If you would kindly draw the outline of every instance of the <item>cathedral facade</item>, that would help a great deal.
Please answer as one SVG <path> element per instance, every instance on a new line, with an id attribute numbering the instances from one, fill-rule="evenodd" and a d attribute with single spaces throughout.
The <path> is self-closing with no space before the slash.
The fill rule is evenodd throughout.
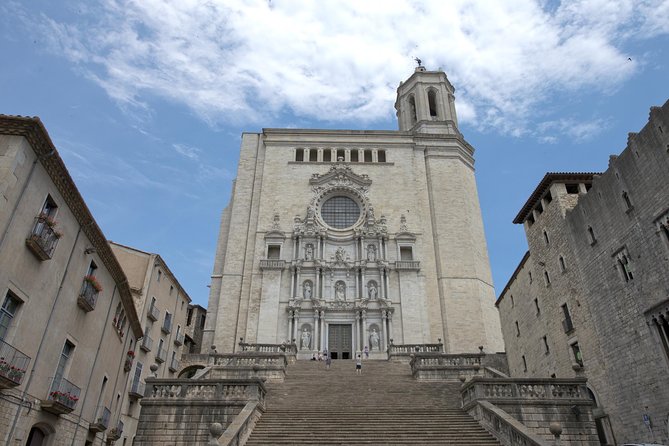
<path id="1" fill-rule="evenodd" d="M 273 129 L 243 134 L 238 171 L 230 201 L 223 213 L 213 273 L 203 347 L 215 346 L 217 352 L 235 352 L 239 342 L 276 344 L 289 341 L 297 344 L 301 357 L 310 357 L 315 352 L 328 350 L 335 359 L 348 359 L 367 349 L 372 357 L 384 357 L 389 344 L 443 343 L 445 352 L 499 351 L 503 345 L 476 186 L 473 150 L 458 130 L 453 88 L 444 73 L 418 67 L 411 77 L 399 85 L 395 104 L 400 131 Z"/>

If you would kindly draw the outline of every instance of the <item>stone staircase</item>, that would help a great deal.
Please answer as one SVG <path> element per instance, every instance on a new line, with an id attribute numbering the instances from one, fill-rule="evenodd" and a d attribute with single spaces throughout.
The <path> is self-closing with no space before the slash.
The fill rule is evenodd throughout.
<path id="1" fill-rule="evenodd" d="M 356 376 L 353 360 L 332 361 L 332 368 L 326 371 L 324 362 L 300 361 L 288 367 L 284 383 L 267 383 L 267 409 L 245 445 L 446 445 L 499 445 L 498 441 L 460 408 L 460 383 L 427 383 L 414 381 L 408 364 L 385 361 L 364 361 L 362 375 Z"/>

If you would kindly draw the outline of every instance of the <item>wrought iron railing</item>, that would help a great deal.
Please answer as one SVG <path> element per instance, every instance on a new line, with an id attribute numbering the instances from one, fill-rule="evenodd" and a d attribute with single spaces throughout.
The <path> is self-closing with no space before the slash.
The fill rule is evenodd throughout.
<path id="1" fill-rule="evenodd" d="M 52 382 L 47 399 L 56 402 L 73 410 L 78 402 L 81 389 L 64 378 L 60 377 L 52 378 Z"/>
<path id="2" fill-rule="evenodd" d="M 0 340 L 0 377 L 5 379 L 2 380 L 7 387 L 18 385 L 20 385 L 24 377 L 31 358 L 4 341 Z"/>
<path id="3" fill-rule="evenodd" d="M 81 291 L 78 300 L 78 305 L 86 311 L 91 311 L 95 309 L 96 303 L 99 293 L 97 289 L 90 281 L 84 280 L 83 282 Z"/>
<path id="4" fill-rule="evenodd" d="M 165 361 L 167 356 L 167 350 L 163 347 L 159 347 L 158 351 L 155 358 L 157 362 L 161 362 L 161 363 Z"/>
<path id="5" fill-rule="evenodd" d="M 61 235 L 54 227 L 55 224 L 49 216 L 44 215 L 40 215 L 35 218 L 35 223 L 29 236 L 26 240 L 27 245 L 37 257 L 42 260 L 46 260 L 51 258 L 59 240 Z"/>

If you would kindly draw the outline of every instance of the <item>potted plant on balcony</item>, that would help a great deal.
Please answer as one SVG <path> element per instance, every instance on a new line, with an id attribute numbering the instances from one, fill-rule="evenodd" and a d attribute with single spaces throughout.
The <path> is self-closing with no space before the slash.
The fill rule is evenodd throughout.
<path id="1" fill-rule="evenodd" d="M 62 404 L 72 409 L 76 404 L 79 398 L 71 393 L 62 391 L 52 391 L 49 395 L 52 400 Z"/>
<path id="2" fill-rule="evenodd" d="M 93 275 L 87 275 L 84 277 L 84 281 L 88 284 L 98 293 L 102 291 L 102 287 L 95 276 Z"/>
<path id="3" fill-rule="evenodd" d="M 127 351 L 127 355 L 124 366 L 124 370 L 125 372 L 129 372 L 131 370 L 133 362 L 135 356 L 135 352 L 132 350 Z"/>

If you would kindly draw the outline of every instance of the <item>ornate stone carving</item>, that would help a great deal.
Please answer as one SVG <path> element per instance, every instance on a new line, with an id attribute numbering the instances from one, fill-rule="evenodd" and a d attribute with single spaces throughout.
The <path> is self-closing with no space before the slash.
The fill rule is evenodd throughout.
<path id="1" fill-rule="evenodd" d="M 377 257 L 377 250 L 375 245 L 370 243 L 367 247 L 367 260 L 371 262 L 372 262 L 376 261 Z"/>
<path id="2" fill-rule="evenodd" d="M 370 342 L 371 350 L 374 351 L 380 351 L 380 337 L 376 329 L 377 328 L 373 328 L 371 333 L 369 337 L 370 337 Z"/>
<path id="3" fill-rule="evenodd" d="M 342 281 L 338 281 L 335 285 L 335 301 L 345 301 L 346 299 L 346 286 L 344 282 Z"/>
<path id="4" fill-rule="evenodd" d="M 404 214 L 402 214 L 400 218 L 400 229 L 399 227 L 400 232 L 408 232 L 407 224 L 407 220 Z"/>
<path id="5" fill-rule="evenodd" d="M 303 350 L 309 350 L 311 346 L 311 335 L 310 331 L 306 328 L 304 328 L 301 336 L 300 343 L 300 349 Z"/>
<path id="6" fill-rule="evenodd" d="M 280 231 L 280 215 L 277 213 L 275 213 L 273 217 L 273 222 L 271 228 L 272 231 Z"/>
<path id="7" fill-rule="evenodd" d="M 370 281 L 368 284 L 368 297 L 371 301 L 376 299 L 378 295 L 378 291 L 377 286 L 375 281 Z"/>
<path id="8" fill-rule="evenodd" d="M 307 244 L 306 245 L 304 249 L 305 251 L 305 260 L 307 260 L 308 261 L 313 259 L 314 253 L 314 248 L 313 244 L 309 244 L 311 243 Z"/>
<path id="9" fill-rule="evenodd" d="M 312 285 L 311 281 L 308 280 L 303 283 L 303 294 L 304 300 L 310 300 L 312 297 Z"/>

